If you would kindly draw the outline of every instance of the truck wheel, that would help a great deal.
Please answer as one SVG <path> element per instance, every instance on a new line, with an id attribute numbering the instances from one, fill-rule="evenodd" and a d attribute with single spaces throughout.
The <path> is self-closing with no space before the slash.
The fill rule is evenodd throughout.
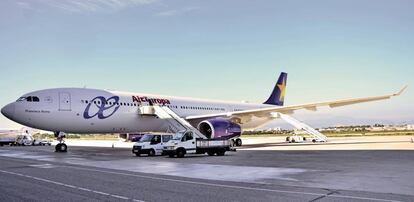
<path id="1" fill-rule="evenodd" d="M 151 149 L 148 154 L 148 156 L 155 156 L 155 151 L 152 149 Z"/>
<path id="2" fill-rule="evenodd" d="M 136 155 L 134 156 L 140 157 L 141 156 L 140 152 L 138 152 L 134 154 Z"/>
<path id="3" fill-rule="evenodd" d="M 215 152 L 211 151 L 209 151 L 206 153 L 210 156 L 214 156 Z"/>
<path id="4" fill-rule="evenodd" d="M 185 155 L 185 150 L 183 149 L 178 149 L 177 152 L 177 157 L 179 158 L 183 158 Z"/>
<path id="5" fill-rule="evenodd" d="M 290 137 L 286 137 L 286 142 L 290 142 Z"/>

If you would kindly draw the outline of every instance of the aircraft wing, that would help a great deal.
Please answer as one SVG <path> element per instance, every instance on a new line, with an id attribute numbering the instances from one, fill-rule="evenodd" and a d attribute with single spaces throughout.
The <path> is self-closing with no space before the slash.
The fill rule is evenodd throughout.
<path id="1" fill-rule="evenodd" d="M 277 113 L 277 112 L 285 114 L 293 114 L 297 110 L 304 109 L 313 111 L 317 111 L 317 107 L 327 106 L 331 108 L 339 107 L 344 106 L 361 103 L 389 99 L 392 97 L 401 95 L 408 86 L 404 86 L 399 92 L 392 94 L 386 95 L 361 98 L 346 99 L 333 101 L 319 102 L 315 103 L 305 104 L 286 106 L 269 107 L 249 110 L 221 113 L 204 115 L 196 116 L 189 116 L 184 119 L 191 121 L 202 119 L 215 118 L 217 117 L 232 118 L 234 117 L 243 119 L 245 118 L 249 119 L 253 116 L 263 118 L 273 118 L 272 113 Z"/>

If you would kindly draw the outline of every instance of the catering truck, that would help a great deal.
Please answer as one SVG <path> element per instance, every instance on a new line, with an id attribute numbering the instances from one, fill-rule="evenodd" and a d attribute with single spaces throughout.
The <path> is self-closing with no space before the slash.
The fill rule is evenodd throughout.
<path id="1" fill-rule="evenodd" d="M 204 154 L 206 153 L 211 156 L 217 155 L 218 156 L 224 156 L 226 151 L 234 151 L 231 146 L 231 140 L 227 139 L 208 139 L 196 138 L 192 131 L 181 131 L 174 135 L 173 139 L 164 144 L 163 150 L 163 154 L 165 154 L 171 157 L 175 157 L 181 158 L 188 154 Z"/>

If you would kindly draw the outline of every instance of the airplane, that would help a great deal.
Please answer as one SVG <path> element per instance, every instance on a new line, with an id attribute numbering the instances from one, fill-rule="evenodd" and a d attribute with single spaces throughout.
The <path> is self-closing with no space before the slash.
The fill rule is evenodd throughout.
<path id="1" fill-rule="evenodd" d="M 54 132 L 60 143 L 56 145 L 56 152 L 67 152 L 67 146 L 63 140 L 66 133 L 88 134 L 95 133 L 123 133 L 146 132 L 165 132 L 171 129 L 171 123 L 157 116 L 146 116 L 142 109 L 151 106 L 162 106 L 166 110 L 175 115 L 175 119 L 182 122 L 188 123 L 208 138 L 236 138 L 237 145 L 242 145 L 240 137 L 243 130 L 257 128 L 278 118 L 284 117 L 302 109 L 316 111 L 318 107 L 327 106 L 333 108 L 354 104 L 389 99 L 395 96 L 399 96 L 407 87 L 402 88 L 398 93 L 380 96 L 349 99 L 284 106 L 284 100 L 286 92 L 287 78 L 287 73 L 282 71 L 268 99 L 261 104 L 231 102 L 179 97 L 114 91 L 83 88 L 58 88 L 41 90 L 28 93 L 20 97 L 16 101 L 5 106 L 1 109 L 1 113 L 9 119 L 26 126 Z"/>

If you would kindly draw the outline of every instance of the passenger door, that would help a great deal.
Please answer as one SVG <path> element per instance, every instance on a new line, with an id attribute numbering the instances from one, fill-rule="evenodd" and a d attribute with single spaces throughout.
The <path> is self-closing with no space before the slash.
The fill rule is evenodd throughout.
<path id="1" fill-rule="evenodd" d="M 71 97 L 70 93 L 64 92 L 59 92 L 59 111 L 71 111 Z"/>

